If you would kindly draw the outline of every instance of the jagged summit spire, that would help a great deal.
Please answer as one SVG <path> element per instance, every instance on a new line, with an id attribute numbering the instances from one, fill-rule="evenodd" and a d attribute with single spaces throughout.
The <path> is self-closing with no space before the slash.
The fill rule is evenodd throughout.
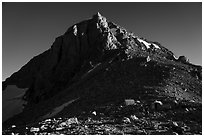
<path id="1" fill-rule="evenodd" d="M 98 17 L 103 16 L 99 13 L 101 12 L 97 12 L 97 14 L 96 14 Z"/>
<path id="2" fill-rule="evenodd" d="M 102 16 L 100 12 L 97 12 L 97 13 L 93 15 L 93 18 L 95 18 L 99 19 L 106 18 Z"/>

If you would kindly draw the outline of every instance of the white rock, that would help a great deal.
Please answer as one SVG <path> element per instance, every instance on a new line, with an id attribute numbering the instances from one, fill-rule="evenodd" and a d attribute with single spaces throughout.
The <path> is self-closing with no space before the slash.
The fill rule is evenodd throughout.
<path id="1" fill-rule="evenodd" d="M 139 118 L 138 118 L 134 115 L 132 115 L 130 116 L 132 120 L 139 120 Z"/>
<path id="2" fill-rule="evenodd" d="M 135 102 L 140 103 L 142 103 L 138 100 Z"/>
<path id="3" fill-rule="evenodd" d="M 46 119 L 45 122 L 51 122 L 51 119 Z"/>
<path id="4" fill-rule="evenodd" d="M 156 103 L 162 105 L 164 104 L 160 101 L 157 100 L 153 103 Z"/>
<path id="5" fill-rule="evenodd" d="M 13 128 L 14 128 L 17 126 L 15 125 L 10 126 Z"/>
<path id="6" fill-rule="evenodd" d="M 173 125 L 178 127 L 178 126 L 177 122 L 172 122 Z"/>
<path id="7" fill-rule="evenodd" d="M 65 122 L 69 125 L 70 124 L 79 124 L 78 120 L 75 116 L 74 118 L 70 118 Z"/>
<path id="8" fill-rule="evenodd" d="M 67 126 L 67 123 L 65 122 L 63 122 L 59 124 L 60 127 Z"/>
<path id="9" fill-rule="evenodd" d="M 135 105 L 135 100 L 133 99 L 125 99 L 125 105 L 128 105 L 126 106 L 131 105 Z"/>
<path id="10" fill-rule="evenodd" d="M 195 101 L 194 100 L 190 100 L 189 102 L 194 103 Z"/>
<path id="11" fill-rule="evenodd" d="M 96 116 L 96 111 L 93 111 L 92 114 Z"/>
<path id="12" fill-rule="evenodd" d="M 188 112 L 189 111 L 188 108 L 184 109 Z"/>
<path id="13" fill-rule="evenodd" d="M 126 117 L 124 117 L 123 120 L 123 122 L 127 123 L 131 123 L 130 119 Z"/>
<path id="14" fill-rule="evenodd" d="M 47 129 L 48 128 L 44 125 L 43 124 L 40 128 L 43 130 Z"/>
<path id="15" fill-rule="evenodd" d="M 146 59 L 147 62 L 151 61 L 151 58 L 148 56 Z"/>
<path id="16" fill-rule="evenodd" d="M 156 110 L 157 109 L 161 109 L 163 105 L 164 104 L 160 101 L 157 100 L 155 101 L 151 104 L 151 109 Z"/>
<path id="17" fill-rule="evenodd" d="M 97 12 L 97 16 L 100 17 L 101 17 L 101 16 L 100 12 Z"/>
<path id="18" fill-rule="evenodd" d="M 178 57 L 174 55 L 172 56 L 175 58 L 173 59 L 178 60 Z"/>
<path id="19" fill-rule="evenodd" d="M 31 127 L 30 132 L 39 132 L 41 130 L 39 128 Z"/>
<path id="20" fill-rule="evenodd" d="M 74 25 L 73 28 L 73 32 L 76 37 L 77 35 L 77 25 Z"/>
<path id="21" fill-rule="evenodd" d="M 65 129 L 63 127 L 60 127 L 56 128 L 56 130 L 60 130 Z"/>

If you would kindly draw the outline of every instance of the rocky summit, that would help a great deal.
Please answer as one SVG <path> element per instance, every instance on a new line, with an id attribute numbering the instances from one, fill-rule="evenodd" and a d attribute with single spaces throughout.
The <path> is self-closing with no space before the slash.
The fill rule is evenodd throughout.
<path id="1" fill-rule="evenodd" d="M 202 134 L 202 67 L 193 64 L 184 56 L 177 57 L 169 50 L 157 42 L 152 41 L 136 36 L 120 26 L 108 20 L 99 13 L 97 13 L 92 18 L 73 25 L 62 35 L 56 38 L 50 49 L 33 58 L 18 71 L 13 74 L 2 83 L 4 92 L 10 85 L 14 85 L 19 88 L 26 89 L 22 99 L 27 102 L 24 106 L 22 112 L 17 114 L 3 122 L 3 134 L 106 134 L 171 134 Z"/>

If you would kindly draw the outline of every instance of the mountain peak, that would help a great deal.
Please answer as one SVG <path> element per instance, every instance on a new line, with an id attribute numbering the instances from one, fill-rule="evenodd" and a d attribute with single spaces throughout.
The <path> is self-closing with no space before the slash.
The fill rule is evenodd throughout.
<path id="1" fill-rule="evenodd" d="M 109 101 L 115 98 L 128 97 L 139 96 L 137 92 L 142 92 L 146 93 L 147 90 L 151 90 L 160 86 L 157 90 L 162 89 L 164 93 L 167 89 L 169 91 L 166 94 L 174 96 L 175 88 L 179 91 L 178 94 L 184 99 L 193 99 L 189 92 L 196 90 L 198 94 L 200 94 L 201 88 L 201 83 L 202 73 L 200 68 L 187 62 L 185 58 L 176 59 L 172 52 L 157 42 L 151 41 L 144 38 L 137 37 L 132 33 L 130 33 L 125 29 L 114 23 L 109 21 L 98 12 L 90 19 L 77 23 L 72 26 L 62 35 L 56 38 L 50 49 L 37 56 L 32 59 L 17 72 L 7 79 L 3 84 L 4 91 L 9 85 L 15 85 L 19 88 L 28 88 L 24 96 L 24 98 L 27 102 L 22 117 L 31 115 L 32 111 L 39 112 L 32 117 L 27 117 L 27 121 L 37 120 L 41 114 L 43 115 L 50 110 L 46 109 L 54 106 L 49 103 L 56 99 L 55 106 L 62 104 L 74 98 L 79 98 L 83 101 L 97 101 L 102 102 Z M 46 108 L 45 112 L 37 111 L 43 108 Z M 165 83 L 167 83 L 176 87 L 171 88 Z M 199 95 L 194 95 L 198 97 L 198 103 L 201 99 Z M 19 118 L 15 121 L 22 122 Z M 182 83 L 180 88 L 177 84 Z M 184 92 L 186 95 L 180 94 Z"/>
<path id="2" fill-rule="evenodd" d="M 98 12 L 92 16 L 94 17 L 92 18 L 100 18 L 98 19 L 102 18 L 103 18 L 103 17 L 100 12 Z"/>
<path id="3" fill-rule="evenodd" d="M 101 17 L 102 16 L 99 11 L 98 13 L 97 11 L 96 15 L 99 17 Z"/>

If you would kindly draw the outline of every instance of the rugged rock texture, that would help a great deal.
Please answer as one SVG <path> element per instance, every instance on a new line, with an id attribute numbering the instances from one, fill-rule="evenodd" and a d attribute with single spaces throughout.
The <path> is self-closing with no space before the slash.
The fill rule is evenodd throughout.
<path id="1" fill-rule="evenodd" d="M 41 116 L 49 112 L 54 108 L 74 98 L 80 98 L 77 104 L 65 108 L 58 116 L 68 117 L 80 113 L 88 108 L 90 109 L 98 105 L 112 101 L 123 100 L 126 98 L 132 98 L 142 100 L 149 104 L 162 96 L 162 99 L 181 100 L 193 101 L 197 103 L 201 103 L 202 81 L 202 68 L 198 66 L 176 59 L 173 53 L 157 42 L 153 42 L 136 36 L 132 33 L 127 32 L 125 29 L 114 23 L 109 21 L 98 13 L 90 19 L 74 25 L 67 30 L 64 35 L 57 38 L 50 49 L 32 59 L 17 72 L 3 82 L 3 89 L 8 85 L 17 85 L 18 87 L 29 88 L 24 98 L 29 102 L 25 108 L 24 112 L 18 115 L 4 123 L 5 127 L 11 124 L 23 124 L 38 121 Z M 33 113 L 33 117 L 28 116 Z"/>

